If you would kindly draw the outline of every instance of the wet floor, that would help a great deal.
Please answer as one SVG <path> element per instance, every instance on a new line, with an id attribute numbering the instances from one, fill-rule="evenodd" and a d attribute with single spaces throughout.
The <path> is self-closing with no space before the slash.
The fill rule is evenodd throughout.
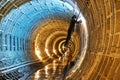
<path id="1" fill-rule="evenodd" d="M 62 75 L 64 70 L 65 64 L 66 66 L 65 60 L 64 62 L 56 60 L 53 61 L 53 62 L 45 66 L 44 68 L 40 69 L 26 79 L 29 80 L 62 80 L 62 76 L 64 75 Z"/>

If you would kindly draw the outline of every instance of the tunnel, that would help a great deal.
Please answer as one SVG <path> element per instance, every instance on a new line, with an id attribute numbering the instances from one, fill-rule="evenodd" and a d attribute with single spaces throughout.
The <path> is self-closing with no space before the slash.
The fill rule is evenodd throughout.
<path id="1" fill-rule="evenodd" d="M 0 0 L 0 80 L 119 80 L 120 78 L 120 26 L 119 28 L 120 22 L 120 0 Z M 77 15 L 77 20 L 82 22 L 76 26 L 69 42 L 69 49 L 65 50 L 64 45 L 66 38 L 71 19 L 73 15 Z M 68 67 L 68 63 L 71 65 L 71 61 L 74 65 Z M 66 69 L 66 64 L 69 69 Z M 68 55 L 66 54 L 68 50 Z M 66 70 L 65 72 L 64 74 L 64 70 Z"/>

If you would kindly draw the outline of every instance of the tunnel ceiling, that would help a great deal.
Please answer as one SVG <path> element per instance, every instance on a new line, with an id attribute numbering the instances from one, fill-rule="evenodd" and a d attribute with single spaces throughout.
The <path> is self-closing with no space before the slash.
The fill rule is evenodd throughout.
<path id="1" fill-rule="evenodd" d="M 72 77 L 73 80 L 82 80 L 80 79 L 87 80 L 104 80 L 108 79 L 109 80 L 119 80 L 120 78 L 120 26 L 119 28 L 120 22 L 120 1 L 118 0 L 76 0 L 81 12 L 85 18 L 86 20 L 89 36 L 89 41 L 88 45 L 87 54 L 83 62 L 82 61 L 82 65 L 79 69 Z M 0 3 L 0 21 L 1 19 L 0 26 L 0 33 L 4 32 L 3 33 L 11 35 L 16 36 L 21 39 L 27 41 L 29 41 L 30 37 L 32 36 L 34 40 L 34 38 L 32 35 L 34 31 L 37 27 L 43 24 L 47 21 L 49 21 L 49 19 L 54 20 L 54 19 L 59 20 L 61 19 L 67 23 L 63 24 L 64 25 L 68 25 L 68 23 L 71 17 L 74 13 L 73 12 L 73 8 L 65 3 L 63 2 L 66 0 L 61 1 L 57 0 L 44 0 L 46 1 L 40 0 L 42 1 L 37 0 L 29 1 L 25 0 L 19 1 L 21 0 L 14 0 L 6 2 L 3 0 Z M 1 51 L 2 53 L 3 55 L 0 54 L 1 60 L 0 58 L 1 62 L 6 57 L 3 53 L 2 51 Z M 11 56 L 10 54 L 15 54 L 15 51 L 10 53 L 9 52 L 9 58 L 13 57 L 12 59 L 16 56 Z M 25 56 L 25 53 L 28 53 L 26 52 L 22 52 L 21 56 Z M 1 43 L 1 49 L 2 50 L 3 45 Z M 7 49 L 4 46 L 5 50 Z M 67 5 L 63 5 L 63 3 L 65 4 Z M 57 23 L 60 25 L 62 24 Z M 7 54 L 7 53 L 8 52 L 4 53 Z M 28 56 L 24 57 L 27 58 L 27 57 Z M 18 49 L 19 51 L 19 46 Z"/>

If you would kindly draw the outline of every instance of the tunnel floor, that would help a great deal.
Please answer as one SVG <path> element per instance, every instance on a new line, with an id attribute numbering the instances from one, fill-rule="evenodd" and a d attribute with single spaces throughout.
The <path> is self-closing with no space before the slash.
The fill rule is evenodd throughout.
<path id="1" fill-rule="evenodd" d="M 67 63 L 69 62 L 65 61 L 65 59 L 59 60 L 55 59 L 57 60 L 55 60 L 51 63 L 50 63 L 44 67 L 40 69 L 39 69 L 34 73 L 27 78 L 26 80 L 63 80 L 63 78 L 66 74 L 66 72 L 70 70 L 70 66 L 72 68 L 69 64 L 67 67 Z"/>

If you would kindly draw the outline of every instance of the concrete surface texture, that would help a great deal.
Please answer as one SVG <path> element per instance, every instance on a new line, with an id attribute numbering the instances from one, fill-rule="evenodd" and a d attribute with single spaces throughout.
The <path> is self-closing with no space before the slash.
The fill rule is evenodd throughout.
<path id="1" fill-rule="evenodd" d="M 2 78 L 10 79 L 5 76 L 10 75 L 15 75 L 9 71 L 15 70 L 16 74 L 25 75 L 20 73 L 24 72 L 25 74 L 35 67 L 35 66 L 31 68 L 30 65 L 38 62 L 42 63 L 41 66 L 46 65 L 57 59 L 61 60 L 64 54 L 63 44 L 65 41 L 65 36 L 67 35 L 67 31 L 70 21 L 71 17 L 75 14 L 83 20 L 82 24 L 80 28 L 76 28 L 70 43 L 71 45 L 70 49 L 72 50 L 72 61 L 76 60 L 76 64 L 74 66 L 69 72 L 66 79 L 79 80 L 119 80 L 120 78 L 120 22 L 120 0 L 64 0 L 0 0 L 0 80 L 5 80 Z M 5 74 L 9 72 L 12 74 Z M 17 79 L 19 78 L 13 78 L 13 80 Z M 80 17 L 84 17 L 84 20 Z M 23 67 L 27 65 L 29 67 Z M 79 13 L 83 15 L 81 16 L 79 14 Z M 85 24 L 84 22 L 85 19 Z"/>

